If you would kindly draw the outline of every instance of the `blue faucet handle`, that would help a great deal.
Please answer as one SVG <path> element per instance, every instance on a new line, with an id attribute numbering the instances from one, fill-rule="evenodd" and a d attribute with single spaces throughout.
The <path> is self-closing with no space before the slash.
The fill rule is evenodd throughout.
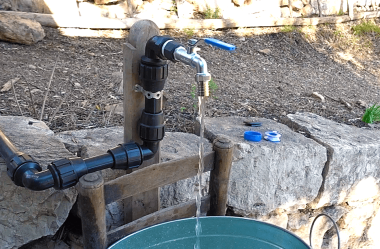
<path id="1" fill-rule="evenodd" d="M 206 43 L 211 45 L 228 51 L 232 51 L 235 50 L 236 47 L 234 45 L 226 43 L 222 41 L 212 38 L 206 38 L 204 39 L 205 43 Z"/>

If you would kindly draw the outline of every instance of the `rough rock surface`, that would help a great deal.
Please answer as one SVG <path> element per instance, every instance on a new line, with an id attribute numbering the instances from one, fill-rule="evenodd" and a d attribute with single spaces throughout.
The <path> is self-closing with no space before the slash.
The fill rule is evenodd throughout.
<path id="1" fill-rule="evenodd" d="M 104 128 L 88 129 L 69 131 L 59 133 L 55 135 L 60 141 L 64 143 L 65 147 L 71 152 L 82 158 L 87 158 L 103 154 L 109 149 L 116 147 L 119 144 L 123 143 L 124 131 L 123 127 L 119 126 L 120 127 Z M 123 201 L 120 201 L 107 205 L 106 210 L 107 229 L 109 230 L 122 225 L 123 223 L 123 214 L 119 211 L 123 209 Z M 109 181 L 125 174 L 126 170 L 118 170 L 106 169 L 101 171 L 101 174 L 105 181 Z"/>
<path id="2" fill-rule="evenodd" d="M 42 40 L 45 36 L 44 30 L 38 22 L 5 13 L 0 13 L 0 40 L 2 40 L 10 42 L 23 44 L 30 45 Z"/>
<path id="3" fill-rule="evenodd" d="M 4 249 L 17 248 L 31 241 L 47 235 L 54 235 L 67 217 L 76 199 L 77 194 L 74 188 L 62 191 L 57 191 L 53 189 L 37 192 L 15 186 L 8 176 L 6 170 L 6 166 L 0 157 L 0 248 Z M 4 133 L 14 144 L 18 149 L 33 156 L 41 165 L 45 170 L 48 163 L 60 158 L 72 157 L 71 153 L 65 149 L 64 145 L 59 141 L 43 122 L 39 122 L 30 118 L 20 117 L 0 116 L 0 128 Z M 29 121 L 38 122 L 28 126 Z"/>
<path id="4" fill-rule="evenodd" d="M 313 208 L 318 208 L 324 206 L 328 206 L 353 201 L 362 201 L 377 195 L 379 187 L 380 173 L 379 169 L 380 159 L 380 131 L 359 128 L 338 123 L 332 121 L 311 113 L 297 113 L 288 115 L 289 121 L 289 126 L 307 133 L 313 139 L 328 148 L 329 160 L 323 175 L 324 181 L 318 197 L 313 204 Z M 361 191 L 356 191 L 356 188 L 361 188 L 361 184 L 370 187 L 368 194 L 363 195 Z"/>
<path id="5" fill-rule="evenodd" d="M 212 140 L 219 134 L 227 136 L 235 143 L 234 156 L 230 179 L 228 198 L 228 205 L 232 207 L 234 212 L 246 216 L 265 215 L 279 208 L 289 210 L 302 208 L 316 197 L 322 182 L 322 171 L 327 160 L 326 149 L 314 141 L 292 131 L 286 126 L 267 119 L 254 119 L 255 122 L 262 122 L 262 127 L 254 128 L 246 127 L 243 122 L 248 118 L 240 117 L 206 119 L 206 137 Z M 274 143 L 263 140 L 257 143 L 244 140 L 243 135 L 245 130 L 255 130 L 263 133 L 269 130 L 276 130 L 282 134 L 281 143 Z"/>
<path id="6" fill-rule="evenodd" d="M 186 157 L 196 155 L 199 153 L 199 142 L 200 138 L 193 134 L 174 132 L 169 132 L 171 133 L 166 133 L 165 137 L 161 144 L 161 161 L 167 161 Z M 174 205 L 188 201 L 195 198 L 194 191 L 194 185 L 197 177 L 192 177 L 194 178 L 185 179 L 169 185 L 162 187 L 160 195 L 161 205 L 162 208 Z M 203 174 L 202 181 L 202 194 L 206 195 L 208 192 L 209 172 Z M 212 151 L 212 144 L 205 139 L 204 142 L 204 149 L 206 153 Z"/>

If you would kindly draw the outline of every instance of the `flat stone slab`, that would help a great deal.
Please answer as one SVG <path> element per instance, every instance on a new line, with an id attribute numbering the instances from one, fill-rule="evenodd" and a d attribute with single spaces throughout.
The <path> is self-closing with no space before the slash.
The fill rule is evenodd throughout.
<path id="1" fill-rule="evenodd" d="M 29 242 L 48 235 L 54 235 L 66 219 L 76 199 L 77 191 L 73 188 L 62 191 L 51 189 L 35 192 L 22 187 L 18 187 L 11 181 L 6 172 L 7 168 L 3 160 L 0 157 L 0 248 L 5 249 L 15 249 Z M 47 165 L 53 161 L 59 159 L 73 156 L 58 139 L 54 137 L 54 133 L 42 122 L 24 117 L 0 116 L 0 129 L 19 150 L 33 156 L 41 165 L 43 169 L 46 169 Z M 37 122 L 32 125 L 28 125 L 28 121 Z"/>
<path id="2" fill-rule="evenodd" d="M 225 118 L 205 118 L 205 136 L 212 140 L 218 135 L 223 135 L 228 137 L 235 143 L 233 163 L 230 178 L 228 196 L 228 204 L 235 213 L 245 216 L 265 215 L 279 208 L 290 210 L 305 208 L 305 205 L 316 198 L 322 182 L 322 171 L 327 160 L 326 149 L 316 142 L 292 131 L 289 127 L 271 120 L 259 118 L 227 117 Z M 254 142 L 244 140 L 244 132 L 248 130 L 254 130 L 263 133 L 270 130 L 275 130 L 282 134 L 280 144 L 266 141 Z M 250 127 L 243 125 L 246 120 L 263 123 L 261 127 Z"/>
<path id="3" fill-rule="evenodd" d="M 308 134 L 313 139 L 328 148 L 329 160 L 323 175 L 324 181 L 319 195 L 312 206 L 316 208 L 338 204 L 345 202 L 361 202 L 375 197 L 379 194 L 380 164 L 380 131 L 361 128 L 338 123 L 324 118 L 312 113 L 297 113 L 288 115 L 289 121 L 289 126 L 304 132 Z M 365 185 L 365 191 L 357 191 L 363 189 Z"/>

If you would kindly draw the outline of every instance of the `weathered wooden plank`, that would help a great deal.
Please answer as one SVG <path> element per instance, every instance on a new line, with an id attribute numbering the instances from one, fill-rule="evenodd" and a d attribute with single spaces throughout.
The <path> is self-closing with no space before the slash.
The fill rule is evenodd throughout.
<path id="1" fill-rule="evenodd" d="M 215 154 L 214 170 L 211 171 L 210 180 L 210 186 L 211 206 L 208 215 L 220 216 L 224 216 L 226 213 L 227 205 L 227 198 L 229 179 L 232 163 L 234 145 L 232 141 L 224 137 L 217 137 L 214 141 L 213 146 Z"/>
<path id="2" fill-rule="evenodd" d="M 159 187 L 176 182 L 180 180 L 195 176 L 198 170 L 199 158 L 198 154 L 193 156 L 177 160 L 174 160 L 159 164 L 151 165 L 127 175 L 118 178 L 108 182 L 104 186 L 106 194 L 105 201 L 108 204 L 127 197 Z M 213 170 L 214 156 L 215 152 L 205 153 L 204 161 L 205 165 L 205 172 Z"/>
<path id="3" fill-rule="evenodd" d="M 145 47 L 146 43 L 150 38 L 159 34 L 159 29 L 155 23 L 149 20 L 141 20 L 132 26 L 128 37 L 128 41 L 124 46 L 123 63 L 124 107 L 124 141 L 127 142 L 133 141 L 141 144 L 142 142 L 139 136 L 138 129 L 139 120 L 145 105 L 145 99 L 143 93 L 136 93 L 134 90 L 135 85 L 139 83 L 139 65 L 141 58 L 145 53 Z M 125 221 L 131 221 L 158 210 L 159 206 L 159 191 L 157 188 L 144 193 L 142 192 L 128 200 L 124 200 L 124 206 L 130 209 L 131 213 L 125 212 Z M 160 162 L 160 148 L 152 159 L 145 162 L 138 170 L 146 166 Z"/>
<path id="4" fill-rule="evenodd" d="M 130 223 L 112 230 L 107 233 L 108 244 L 109 246 L 126 236 L 132 233 L 147 227 L 161 223 L 184 218 L 195 216 L 196 210 L 196 204 L 195 200 L 194 200 L 167 208 L 161 210 L 141 218 Z M 209 209 L 210 203 L 210 199 L 208 196 L 203 198 L 202 197 L 201 212 L 204 213 Z"/>
<path id="5" fill-rule="evenodd" d="M 244 18 L 230 19 L 181 19 L 159 18 L 152 19 L 160 29 L 181 29 L 185 28 L 204 29 L 218 29 L 225 28 L 248 27 L 269 27 L 290 25 L 299 26 L 315 25 L 327 23 L 334 24 L 346 22 L 359 19 L 380 17 L 380 12 L 375 11 L 373 12 L 369 12 L 355 13 L 352 19 L 348 16 L 303 18 L 249 18 L 249 16 L 245 16 Z M 0 11 L 10 13 L 29 19 L 35 20 L 39 22 L 44 26 L 54 27 L 71 28 L 111 29 L 130 29 L 132 25 L 142 19 L 133 18 L 121 19 L 99 18 L 92 19 L 80 17 L 69 17 L 60 15 L 4 11 Z"/>

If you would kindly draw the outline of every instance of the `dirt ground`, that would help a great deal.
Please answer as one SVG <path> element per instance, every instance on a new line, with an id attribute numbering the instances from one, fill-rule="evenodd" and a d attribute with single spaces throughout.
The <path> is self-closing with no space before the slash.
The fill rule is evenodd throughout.
<path id="1" fill-rule="evenodd" d="M 361 127 L 365 125 L 360 119 L 365 111 L 365 107 L 380 102 L 380 40 L 378 36 L 370 35 L 359 37 L 352 34 L 351 27 L 358 22 L 339 25 L 326 25 L 298 28 L 289 32 L 284 28 L 233 29 L 220 31 L 168 30 L 161 33 L 171 35 L 185 44 L 190 37 L 214 37 L 236 45 L 236 52 L 231 53 L 205 45 L 201 45 L 200 55 L 205 58 L 213 78 L 212 96 L 208 99 L 206 116 L 213 117 L 234 116 L 252 116 L 263 117 L 281 121 L 286 114 L 298 112 L 312 112 L 336 121 Z M 30 46 L 0 42 L 0 87 L 11 79 L 20 78 L 14 85 L 15 91 L 11 89 L 0 94 L 0 115 L 22 115 L 39 119 L 44 98 L 55 63 L 57 63 L 42 117 L 53 131 L 59 131 L 108 126 L 122 125 L 123 117 L 110 105 L 122 102 L 123 96 L 119 91 L 122 67 L 122 45 L 128 35 L 127 31 L 106 31 L 72 30 L 83 34 L 100 35 L 103 37 L 75 37 L 65 35 L 71 30 L 45 28 L 46 36 L 44 40 L 34 45 Z M 196 115 L 194 69 L 181 63 L 171 63 L 168 82 L 165 88 L 166 103 L 165 108 L 167 131 L 192 132 L 193 122 Z M 325 103 L 311 95 L 315 91 L 325 97 Z"/>

